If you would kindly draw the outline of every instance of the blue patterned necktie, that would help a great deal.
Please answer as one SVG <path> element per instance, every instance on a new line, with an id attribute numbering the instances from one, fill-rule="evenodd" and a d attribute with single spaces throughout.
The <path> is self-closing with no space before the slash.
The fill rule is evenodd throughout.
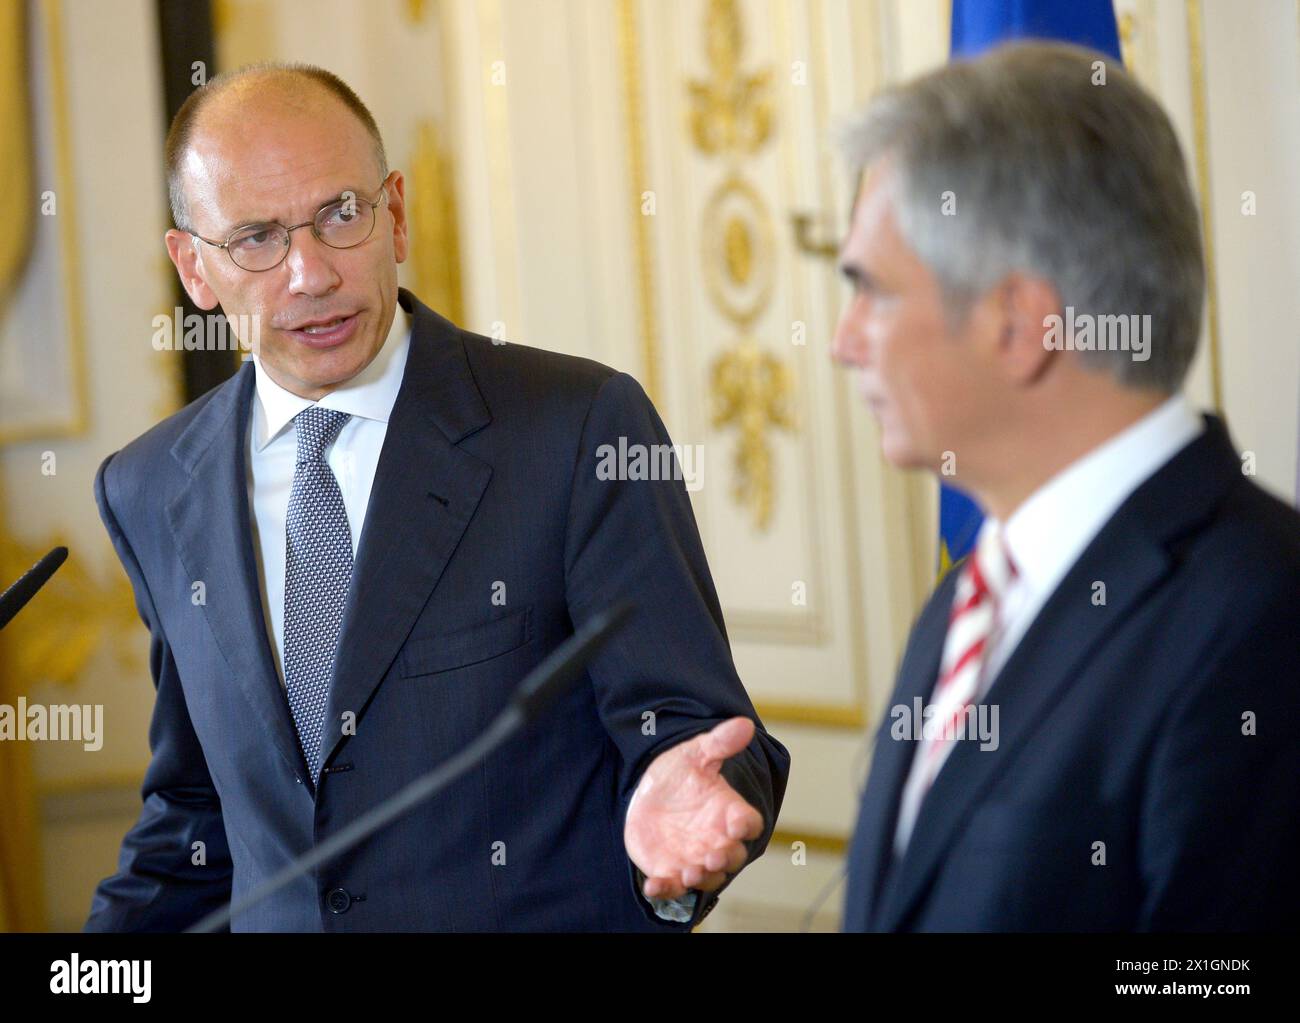
<path id="1" fill-rule="evenodd" d="M 289 501 L 286 526 L 286 570 L 284 616 L 284 671 L 288 699 L 300 742 L 313 782 L 318 780 L 322 727 L 353 565 L 351 532 L 339 484 L 322 454 L 351 416 L 340 411 L 310 406 L 296 416 L 297 458 Z"/>

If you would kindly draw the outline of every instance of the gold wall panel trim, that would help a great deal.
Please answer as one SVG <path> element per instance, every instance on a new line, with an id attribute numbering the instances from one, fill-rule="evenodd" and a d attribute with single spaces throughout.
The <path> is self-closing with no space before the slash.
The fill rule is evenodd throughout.
<path id="1" fill-rule="evenodd" d="M 691 105 L 686 131 L 698 154 L 725 160 L 725 176 L 705 201 L 700 229 L 702 263 L 707 295 L 716 311 L 739 333 L 728 348 L 713 359 L 709 377 L 713 428 L 733 427 L 738 435 L 733 456 L 732 498 L 751 513 L 754 526 L 761 532 L 770 529 L 776 497 L 776 460 L 769 434 L 772 429 L 797 429 L 791 402 L 793 374 L 779 357 L 761 348 L 749 329 L 770 308 L 775 246 L 771 217 L 761 193 L 741 173 L 745 159 L 756 155 L 774 135 L 774 106 L 771 94 L 773 67 L 763 67 L 751 74 L 742 70 L 745 43 L 743 22 L 737 0 L 708 0 L 703 31 L 708 77 L 686 79 L 686 93 Z"/>
<path id="2" fill-rule="evenodd" d="M 26 5 L 18 0 L 3 0 L 0 4 L 0 73 L 3 77 L 0 93 L 0 163 L 6 176 L 6 193 L 12 196 L 32 196 L 33 140 L 29 104 Z M 25 199 L 14 204 L 4 233 L 0 235 L 0 319 L 5 314 L 8 297 L 22 276 L 31 252 L 34 214 L 32 203 Z"/>
<path id="3" fill-rule="evenodd" d="M 761 610 L 730 610 L 725 613 L 731 638 L 761 644 L 824 646 L 830 639 L 832 602 L 814 595 L 810 604 L 800 612 Z M 799 431 L 803 447 L 803 463 L 807 483 L 801 488 L 807 513 L 802 520 L 805 542 L 811 552 L 812 566 L 809 579 L 826 579 L 821 529 L 816 526 L 817 512 L 816 498 L 821 492 L 818 483 L 818 461 L 811 428 Z M 793 38 L 789 4 L 781 0 L 769 0 L 775 38 L 786 41 Z M 796 191 L 792 134 L 786 132 L 780 139 L 780 154 L 786 192 L 793 195 Z M 796 272 L 789 276 L 793 308 L 802 311 L 808 306 L 803 277 Z M 803 407 L 813 407 L 808 374 L 798 374 L 795 378 Z M 818 707 L 812 707 L 801 720 L 820 720 Z M 794 57 L 794 50 L 788 47 L 784 55 L 786 63 Z M 784 704 L 795 707 L 798 715 L 801 704 Z"/>
<path id="4" fill-rule="evenodd" d="M 123 769 L 79 776 L 38 781 L 35 787 L 38 798 L 43 799 L 51 797 L 56 798 L 67 795 L 110 790 L 131 790 L 139 794 L 147 769 L 143 766 L 135 771 Z"/>
<path id="5" fill-rule="evenodd" d="M 728 631 L 733 638 L 742 636 L 752 642 L 806 646 L 822 645 L 826 642 L 827 632 L 822 616 L 817 612 L 797 615 L 787 612 L 751 610 L 747 611 L 724 612 Z"/>
<path id="6" fill-rule="evenodd" d="M 797 701 L 767 700 L 757 700 L 754 707 L 765 722 L 774 721 L 830 728 L 838 728 L 859 732 L 868 725 L 868 716 L 863 707 L 850 704 L 826 703 L 822 704 Z"/>
<path id="7" fill-rule="evenodd" d="M 506 336 L 519 333 L 523 313 L 519 288 L 518 247 L 508 92 L 512 81 L 506 54 L 506 38 L 500 0 L 476 0 L 475 5 L 484 44 L 495 48 L 496 56 L 486 59 L 482 70 L 482 83 L 488 142 L 490 190 L 493 197 L 490 216 L 497 273 L 497 314 L 489 319 L 505 322 Z M 506 69 L 505 84 L 496 85 L 491 80 L 493 60 L 500 60 Z"/>
<path id="8" fill-rule="evenodd" d="M 58 234 L 61 250 L 59 254 L 69 353 L 69 368 L 73 394 L 73 413 L 67 419 L 34 423 L 0 432 L 0 446 L 26 440 L 80 436 L 88 429 L 88 378 L 78 241 L 75 212 L 72 148 L 69 108 L 69 92 L 65 71 L 65 50 L 61 16 L 61 0 L 43 0 L 40 7 L 43 15 L 50 88 L 55 183 L 58 206 Z"/>
<path id="9" fill-rule="evenodd" d="M 858 532 L 859 518 L 851 440 L 853 434 L 846 404 L 847 378 L 841 374 L 832 384 L 832 399 L 838 436 L 839 473 L 844 483 L 842 506 L 848 580 L 849 612 L 846 625 L 850 638 L 853 702 L 841 710 L 844 721 L 859 729 L 865 728 L 869 723 L 866 683 L 869 667 L 865 636 L 866 611 L 863 593 L 864 583 Z M 823 0 L 812 0 L 810 7 L 810 27 L 814 67 L 825 68 L 829 65 L 825 37 L 827 20 Z M 813 85 L 817 136 L 825 139 L 830 129 L 830 111 L 825 74 L 813 74 Z M 841 299 L 838 275 L 831 266 L 822 272 L 830 323 L 837 322 Z M 818 160 L 819 191 L 825 202 L 835 195 L 828 158 L 824 156 Z M 882 67 L 884 58 L 879 30 L 872 32 L 872 44 L 869 49 L 877 67 Z"/>
<path id="10" fill-rule="evenodd" d="M 411 203 L 413 240 L 411 259 L 416 290 L 424 302 L 457 324 L 464 324 L 464 311 L 457 207 L 449 155 L 439 143 L 437 131 L 433 121 L 425 118 L 417 125 L 413 149 Z"/>
<path id="11" fill-rule="evenodd" d="M 1209 366 L 1213 405 L 1221 417 L 1224 413 L 1221 373 L 1217 279 L 1210 180 L 1210 169 L 1203 26 L 1204 22 L 1201 0 L 1185 0 L 1191 79 L 1191 94 L 1198 193 L 1201 206 L 1205 260 L 1209 349 Z"/>
<path id="12" fill-rule="evenodd" d="M 794 830 L 774 829 L 765 855 L 773 855 L 780 846 L 781 853 L 788 856 L 793 842 L 803 842 L 808 851 L 838 856 L 846 856 L 852 837 L 804 829 Z"/>
<path id="13" fill-rule="evenodd" d="M 1138 33 L 1137 19 L 1132 12 L 1125 12 L 1118 17 L 1117 28 L 1121 51 L 1121 58 L 1126 68 L 1133 69 L 1134 65 L 1133 46 Z"/>
<path id="14" fill-rule="evenodd" d="M 866 684 L 869 672 L 867 644 L 862 624 L 865 620 L 857 499 L 852 483 L 856 471 L 849 439 L 852 435 L 846 402 L 847 381 L 842 376 L 833 380 L 832 388 L 838 471 L 846 485 L 841 503 L 847 555 L 848 629 L 851 680 L 854 700 L 846 703 L 769 700 L 756 701 L 756 708 L 763 720 L 860 731 L 870 722 Z M 820 613 L 796 618 L 786 614 L 754 611 L 726 612 L 729 635 L 749 641 L 811 645 L 825 643 L 830 628 Z M 823 0 L 811 0 L 807 9 L 813 68 L 828 68 L 825 44 L 826 20 Z M 830 129 L 829 101 L 822 73 L 812 75 L 813 107 L 817 137 L 825 137 Z M 839 317 L 838 275 L 833 268 L 821 275 L 825 304 L 832 322 Z M 883 45 L 876 21 L 870 19 L 869 45 L 876 67 L 870 73 L 876 81 L 884 61 Z M 818 157 L 818 193 L 827 201 L 834 195 L 827 156 Z M 914 550 L 908 560 L 909 577 L 929 579 L 927 567 L 921 564 L 919 552 Z M 810 431 L 804 432 L 810 474 L 816 463 L 812 453 Z M 823 564 L 815 531 L 811 539 L 818 565 Z M 783 144 L 787 164 L 794 156 L 788 135 Z M 904 490 L 904 500 L 914 500 L 910 490 Z"/>
<path id="15" fill-rule="evenodd" d="M 636 19 L 636 0 L 618 0 L 617 29 L 622 78 L 630 191 L 628 205 L 633 242 L 638 316 L 645 389 L 652 401 L 658 406 L 663 398 L 660 382 L 659 326 L 657 321 L 655 272 L 649 218 L 642 213 L 642 193 L 648 190 L 644 114 L 641 92 L 640 49 Z"/>

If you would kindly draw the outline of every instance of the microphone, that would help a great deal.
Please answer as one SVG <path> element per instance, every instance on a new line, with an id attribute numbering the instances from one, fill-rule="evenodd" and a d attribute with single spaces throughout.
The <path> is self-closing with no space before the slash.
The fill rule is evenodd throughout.
<path id="1" fill-rule="evenodd" d="M 411 783 L 293 862 L 247 895 L 206 916 L 185 933 L 209 933 L 221 930 L 236 916 L 326 861 L 344 853 L 430 797 L 483 760 L 515 732 L 538 719 L 544 711 L 569 690 L 598 650 L 627 622 L 635 607 L 625 602 L 599 612 L 545 658 L 525 678 L 506 707 L 481 735 L 459 752 Z"/>
<path id="2" fill-rule="evenodd" d="M 8 623 L 34 596 L 68 557 L 68 547 L 60 546 L 53 549 L 0 595 L 0 629 L 4 628 Z"/>

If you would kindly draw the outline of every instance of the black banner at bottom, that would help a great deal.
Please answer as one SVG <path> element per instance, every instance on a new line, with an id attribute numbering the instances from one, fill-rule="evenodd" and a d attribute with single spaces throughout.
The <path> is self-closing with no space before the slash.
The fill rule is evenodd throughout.
<path id="1" fill-rule="evenodd" d="M 1200 1007 L 1218 1014 L 1290 1004 L 1293 937 L 1261 935 L 696 935 L 691 936 L 420 934 L 347 935 L 156 935 L 0 934 L 0 984 L 6 1007 L 84 1010 L 232 1009 L 429 1007 L 495 1011 L 517 1004 L 563 1012 L 565 1007 L 674 1014 L 714 1003 L 744 1012 L 771 1011 L 782 996 L 802 1011 L 839 1013 L 844 1000 L 868 1010 L 978 1006 L 1167 1008 L 1180 1013 Z"/>

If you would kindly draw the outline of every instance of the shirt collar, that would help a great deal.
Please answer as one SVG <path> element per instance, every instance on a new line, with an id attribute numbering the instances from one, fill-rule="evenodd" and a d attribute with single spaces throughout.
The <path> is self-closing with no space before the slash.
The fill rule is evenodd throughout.
<path id="1" fill-rule="evenodd" d="M 402 382 L 410 341 L 409 316 L 398 303 L 388 336 L 373 360 L 359 373 L 316 402 L 292 393 L 276 383 L 266 371 L 256 353 L 252 357 L 256 374 L 253 431 L 254 451 L 260 451 L 281 433 L 302 410 L 312 405 L 346 412 L 353 416 L 387 423 Z"/>
<path id="2" fill-rule="evenodd" d="M 1034 492 L 1015 510 L 1005 524 L 1005 540 L 1020 577 L 1036 591 L 1050 591 L 1127 497 L 1201 431 L 1204 424 L 1181 394 L 1175 394 L 1154 410 L 1059 472 Z M 986 518 L 983 529 L 997 529 L 1000 523 Z"/>

